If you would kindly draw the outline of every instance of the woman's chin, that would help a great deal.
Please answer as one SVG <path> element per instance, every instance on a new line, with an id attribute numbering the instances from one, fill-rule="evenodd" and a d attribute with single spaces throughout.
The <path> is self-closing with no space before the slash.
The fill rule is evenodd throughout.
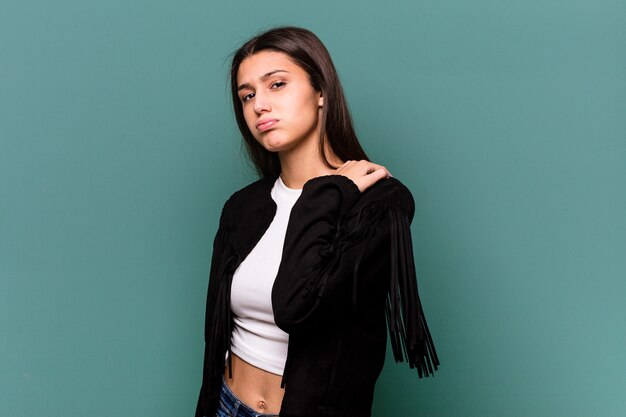
<path id="1" fill-rule="evenodd" d="M 267 151 L 272 152 L 278 152 L 284 150 L 285 150 L 286 146 L 285 142 L 281 140 L 273 140 L 269 139 L 271 140 L 263 140 L 261 143 L 262 145 Z"/>
<path id="2" fill-rule="evenodd" d="M 269 152 L 287 152 L 292 151 L 297 148 L 303 146 L 307 146 L 308 141 L 303 138 L 286 137 L 282 135 L 277 135 L 271 134 L 274 132 L 267 132 L 270 133 L 257 139 L 262 146 Z"/>

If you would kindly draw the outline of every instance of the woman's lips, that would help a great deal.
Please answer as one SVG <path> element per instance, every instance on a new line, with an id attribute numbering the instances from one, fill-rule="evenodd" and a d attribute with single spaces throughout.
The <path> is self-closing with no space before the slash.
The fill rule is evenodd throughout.
<path id="1" fill-rule="evenodd" d="M 265 119 L 258 122 L 257 121 L 256 127 L 258 131 L 263 132 L 270 129 L 275 126 L 278 121 L 277 119 Z"/>

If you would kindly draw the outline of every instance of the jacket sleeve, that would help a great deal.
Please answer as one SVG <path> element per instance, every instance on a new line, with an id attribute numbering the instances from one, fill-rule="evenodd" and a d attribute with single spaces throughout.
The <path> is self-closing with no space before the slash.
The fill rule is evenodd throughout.
<path id="1" fill-rule="evenodd" d="M 406 360 L 412 368 L 416 367 L 420 376 L 431 374 L 439 364 L 418 296 L 410 232 L 410 224 L 414 211 L 414 200 L 406 187 L 390 187 L 393 191 L 376 201 L 356 206 L 362 195 L 355 183 L 343 175 L 329 175 L 311 179 L 304 186 L 300 197 L 292 209 L 286 234 L 281 263 L 274 285 L 272 300 L 276 324 L 288 333 L 306 329 L 325 320 L 332 320 L 340 310 L 349 309 L 358 274 L 368 274 L 368 270 L 359 272 L 359 265 L 364 256 L 378 256 L 382 264 L 391 265 L 387 275 L 373 278 L 390 282 L 384 306 L 396 362 Z"/>
<path id="2" fill-rule="evenodd" d="M 333 308 L 332 298 L 338 294 L 331 288 L 340 286 L 338 281 L 348 279 L 350 273 L 344 257 L 339 233 L 338 220 L 352 208 L 361 197 L 361 192 L 351 179 L 341 175 L 328 175 L 311 179 L 304 185 L 300 196 L 291 210 L 284 243 L 281 262 L 272 291 L 272 301 L 275 321 L 280 328 L 289 333 L 318 320 L 325 304 Z"/>
<path id="3" fill-rule="evenodd" d="M 229 302 L 227 298 L 219 294 L 228 290 L 223 279 L 219 279 L 222 271 L 228 268 L 228 264 L 234 260 L 226 256 L 226 246 L 231 228 L 227 214 L 228 200 L 224 205 L 220 218 L 218 229 L 214 239 L 206 301 L 204 338 L 205 342 L 202 381 L 194 417 L 202 417 L 206 415 L 213 415 L 217 406 L 222 373 L 224 368 L 224 353 L 230 342 L 230 333 L 224 330 L 224 326 L 217 326 L 213 323 L 222 323 L 226 326 L 230 323 L 229 310 L 219 303 Z"/>

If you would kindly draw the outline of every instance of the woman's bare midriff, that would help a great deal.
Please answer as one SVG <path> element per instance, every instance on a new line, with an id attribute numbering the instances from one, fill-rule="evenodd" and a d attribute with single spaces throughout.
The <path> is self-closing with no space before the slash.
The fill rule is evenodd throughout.
<path id="1" fill-rule="evenodd" d="M 232 354 L 232 379 L 229 378 L 229 374 L 228 365 L 226 366 L 224 376 L 227 384 L 236 396 L 244 403 L 257 412 L 269 414 L 278 414 L 280 410 L 282 401 L 284 394 L 284 389 L 280 388 L 282 376 L 265 371 L 246 362 L 236 355 Z"/>

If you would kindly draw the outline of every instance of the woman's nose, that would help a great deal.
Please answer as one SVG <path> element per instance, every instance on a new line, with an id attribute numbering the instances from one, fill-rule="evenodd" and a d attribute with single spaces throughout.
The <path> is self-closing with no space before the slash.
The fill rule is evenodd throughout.
<path id="1" fill-rule="evenodd" d="M 269 101 L 265 96 L 257 94 L 254 98 L 254 111 L 259 114 L 271 110 L 271 105 L 270 107 Z"/>

